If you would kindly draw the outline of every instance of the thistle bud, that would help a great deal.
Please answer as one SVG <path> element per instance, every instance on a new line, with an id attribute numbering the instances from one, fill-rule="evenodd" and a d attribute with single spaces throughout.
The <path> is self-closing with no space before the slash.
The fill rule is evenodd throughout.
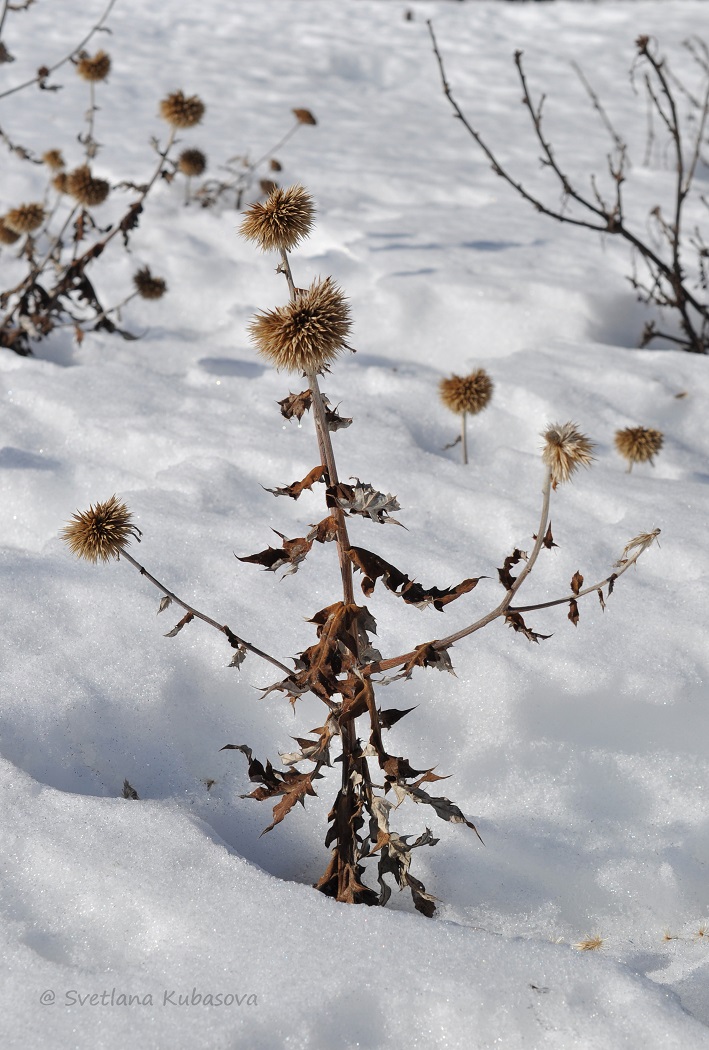
<path id="1" fill-rule="evenodd" d="M 175 128 L 184 129 L 194 126 L 200 122 L 205 112 L 205 106 L 198 96 L 186 97 L 181 90 L 168 96 L 160 102 L 160 115 L 168 123 Z"/>
<path id="2" fill-rule="evenodd" d="M 573 422 L 561 424 L 552 424 L 542 435 L 546 441 L 542 456 L 544 462 L 550 470 L 553 488 L 556 489 L 557 485 L 568 481 L 579 466 L 589 467 L 594 458 L 592 451 L 595 446 L 583 435 L 578 430 Z"/>
<path id="3" fill-rule="evenodd" d="M 132 522 L 130 513 L 126 505 L 115 495 L 105 502 L 90 506 L 89 511 L 77 512 L 62 531 L 61 536 L 75 555 L 94 563 L 101 561 L 107 562 L 112 558 L 118 559 L 120 554 L 133 538 L 139 541 L 140 531 Z"/>
<path id="4" fill-rule="evenodd" d="M 110 191 L 110 184 L 105 180 L 94 177 L 88 165 L 82 165 L 66 175 L 66 192 L 76 199 L 81 204 L 87 207 L 96 206 L 104 202 Z"/>
<path id="5" fill-rule="evenodd" d="M 483 410 L 490 402 L 494 387 L 492 380 L 486 371 L 481 368 L 463 377 L 455 375 L 440 381 L 439 392 L 443 404 L 453 412 L 458 414 L 467 413 L 473 415 Z"/>
<path id="6" fill-rule="evenodd" d="M 313 224 L 314 212 L 314 202 L 309 193 L 301 185 L 295 185 L 285 189 L 276 188 L 263 203 L 255 202 L 247 210 L 239 231 L 241 235 L 247 239 L 255 241 L 263 251 L 282 249 L 288 251 L 292 249 L 309 234 Z"/>
<path id="7" fill-rule="evenodd" d="M 38 203 L 29 203 L 20 206 L 6 213 L 3 219 L 4 225 L 13 232 L 19 235 L 31 233 L 41 226 L 45 217 L 44 207 Z"/>
<path id="8" fill-rule="evenodd" d="M 250 334 L 260 353 L 279 369 L 309 373 L 325 370 L 343 349 L 351 349 L 346 342 L 351 326 L 350 314 L 346 298 L 331 278 L 321 281 L 316 281 L 307 289 L 297 289 L 295 300 L 284 306 L 257 315 L 249 327 Z"/>
<path id="9" fill-rule="evenodd" d="M 617 451 L 628 463 L 628 473 L 635 463 L 648 462 L 653 465 L 653 458 L 662 448 L 664 437 L 662 432 L 655 429 L 639 426 L 616 431 L 614 440 Z"/>
<path id="10" fill-rule="evenodd" d="M 89 82 L 97 82 L 105 80 L 109 73 L 111 68 L 111 60 L 109 55 L 104 51 L 100 50 L 92 58 L 84 54 L 80 58 L 76 66 L 77 73 L 83 79 Z"/>

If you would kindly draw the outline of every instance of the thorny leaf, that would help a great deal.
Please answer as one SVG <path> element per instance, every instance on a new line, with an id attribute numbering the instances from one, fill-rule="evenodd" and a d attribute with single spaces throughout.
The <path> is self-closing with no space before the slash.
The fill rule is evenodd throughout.
<path id="1" fill-rule="evenodd" d="M 168 595 L 164 595 L 161 599 L 159 605 L 158 611 L 158 615 L 166 610 L 172 603 L 172 598 Z"/>
<path id="2" fill-rule="evenodd" d="M 167 632 L 164 636 L 168 638 L 175 637 L 182 629 L 186 625 L 194 618 L 194 614 L 188 611 L 185 615 L 171 631 Z"/>
<path id="3" fill-rule="evenodd" d="M 311 530 L 306 537 L 309 541 L 323 543 L 335 540 L 337 533 L 337 523 L 334 516 L 330 515 L 316 524 L 311 526 Z"/>
<path id="4" fill-rule="evenodd" d="M 340 729 L 336 719 L 329 714 L 325 724 L 310 731 L 318 734 L 318 739 L 314 741 L 307 738 L 294 738 L 299 745 L 300 751 L 289 753 L 284 753 L 280 755 L 283 764 L 290 766 L 302 761 L 307 760 L 316 764 L 331 765 L 329 748 L 332 737 L 340 734 Z"/>
<path id="5" fill-rule="evenodd" d="M 551 522 L 550 522 L 544 537 L 542 544 L 546 549 L 551 549 L 554 547 L 558 547 L 558 545 L 554 542 L 551 530 Z M 533 540 L 536 541 L 537 539 L 537 535 L 533 535 Z"/>
<path id="6" fill-rule="evenodd" d="M 141 213 L 143 209 L 143 205 L 139 202 L 136 202 L 131 205 L 118 226 L 123 236 L 124 245 L 127 249 L 129 241 L 129 233 L 138 226 Z"/>
<path id="7" fill-rule="evenodd" d="M 379 556 L 365 549 L 353 546 L 347 551 L 355 568 L 362 572 L 364 577 L 361 585 L 363 593 L 368 596 L 374 591 L 376 582 L 380 577 L 388 589 L 408 603 L 420 608 L 424 608 L 432 604 L 438 611 L 443 611 L 444 606 L 460 596 L 473 590 L 482 577 L 466 579 L 453 588 L 441 589 L 434 587 L 426 589 Z"/>
<path id="8" fill-rule="evenodd" d="M 483 841 L 474 824 L 467 819 L 459 808 L 448 799 L 444 797 L 432 797 L 420 788 L 402 784 L 400 785 L 415 802 L 431 806 L 440 819 L 456 824 L 462 823 L 474 831 L 478 838 Z"/>
<path id="9" fill-rule="evenodd" d="M 312 541 L 304 537 L 289 539 L 276 530 L 272 530 L 283 540 L 283 548 L 274 548 L 269 546 L 266 550 L 250 556 L 236 556 L 239 561 L 262 565 L 266 571 L 275 571 L 285 565 L 290 565 L 283 575 L 288 575 L 297 572 L 299 566 L 309 552 L 312 546 Z"/>
<path id="10" fill-rule="evenodd" d="M 128 799 L 135 800 L 139 800 L 139 796 L 136 790 L 132 786 L 127 779 L 124 779 L 124 782 L 122 790 L 122 797 Z"/>
<path id="11" fill-rule="evenodd" d="M 290 419 L 294 416 L 300 421 L 305 412 L 309 410 L 312 404 L 312 391 L 308 389 L 298 394 L 291 394 L 286 398 L 278 402 L 281 413 L 285 419 Z"/>
<path id="12" fill-rule="evenodd" d="M 231 667 L 239 668 L 246 658 L 248 652 L 243 644 L 237 647 L 228 666 Z"/>
<path id="13" fill-rule="evenodd" d="M 500 583 L 504 586 L 506 590 L 510 590 L 516 578 L 512 576 L 510 571 L 512 567 L 521 561 L 527 559 L 527 554 L 516 547 L 512 554 L 507 557 L 502 568 L 497 568 Z"/>
<path id="14" fill-rule="evenodd" d="M 577 626 L 579 619 L 578 603 L 577 603 L 576 599 L 571 599 L 569 603 L 569 609 L 568 618 L 574 626 Z"/>
<path id="15" fill-rule="evenodd" d="M 379 685 L 388 685 L 397 680 L 410 678 L 415 667 L 435 667 L 439 670 L 455 674 L 447 649 L 436 649 L 431 641 L 417 647 L 410 658 L 405 663 L 402 671 L 397 675 L 378 680 Z"/>
<path id="16" fill-rule="evenodd" d="M 609 597 L 612 594 L 617 576 L 614 572 L 609 578 L 608 583 L 608 593 Z"/>
<path id="17" fill-rule="evenodd" d="M 410 874 L 411 850 L 424 845 L 435 845 L 438 840 L 432 836 L 430 830 L 426 829 L 425 833 L 410 844 L 407 842 L 408 836 L 400 836 L 392 832 L 381 832 L 378 841 L 381 852 L 378 870 L 378 879 L 381 890 L 378 903 L 385 905 L 391 894 L 390 888 L 384 880 L 386 874 L 393 875 L 399 887 L 409 889 L 416 909 L 431 918 L 435 912 L 435 897 L 427 893 L 422 882 Z"/>
<path id="18" fill-rule="evenodd" d="M 312 489 L 313 484 L 324 479 L 326 473 L 326 469 L 323 465 L 318 465 L 309 472 L 304 479 L 295 482 L 288 486 L 277 488 L 266 488 L 265 490 L 270 492 L 277 496 L 285 495 L 297 500 L 305 489 Z"/>
<path id="19" fill-rule="evenodd" d="M 379 523 L 385 523 L 402 524 L 390 516 L 391 511 L 399 510 L 400 506 L 395 496 L 391 494 L 384 494 L 375 490 L 371 485 L 354 478 L 356 484 L 353 486 L 343 483 L 328 488 L 326 494 L 327 504 L 331 507 L 338 506 L 350 514 L 357 514 Z"/>
<path id="20" fill-rule="evenodd" d="M 323 398 L 326 403 L 325 412 L 326 423 L 328 431 L 333 432 L 349 427 L 353 422 L 352 418 L 339 416 L 337 409 L 329 409 L 327 399 Z"/>
<path id="21" fill-rule="evenodd" d="M 520 613 L 508 611 L 505 616 L 505 622 L 517 632 L 523 633 L 528 640 L 537 643 L 541 640 L 547 639 L 553 635 L 545 635 L 537 633 L 528 628 L 523 619 Z"/>
<path id="22" fill-rule="evenodd" d="M 312 786 L 312 780 L 322 776 L 315 770 L 305 774 L 294 771 L 277 771 L 268 761 L 265 767 L 257 760 L 253 759 L 251 748 L 246 745 L 226 745 L 220 750 L 231 749 L 238 750 L 245 754 L 249 763 L 248 775 L 250 780 L 263 785 L 249 794 L 240 796 L 244 798 L 253 798 L 260 801 L 280 795 L 283 796 L 273 809 L 273 821 L 261 834 L 265 834 L 282 821 L 295 804 L 299 802 L 304 806 L 305 795 L 315 796 L 316 793 Z"/>
<path id="23" fill-rule="evenodd" d="M 602 611 L 605 611 L 605 602 L 602 589 L 598 588 L 597 592 Z"/>
<path id="24" fill-rule="evenodd" d="M 578 571 L 574 575 L 571 580 L 570 586 L 572 591 L 574 595 L 578 595 L 583 585 L 584 579 L 583 575 Z"/>
<path id="25" fill-rule="evenodd" d="M 389 729 L 401 719 L 417 708 L 413 707 L 409 709 L 393 709 L 379 710 L 379 724 L 382 729 Z"/>

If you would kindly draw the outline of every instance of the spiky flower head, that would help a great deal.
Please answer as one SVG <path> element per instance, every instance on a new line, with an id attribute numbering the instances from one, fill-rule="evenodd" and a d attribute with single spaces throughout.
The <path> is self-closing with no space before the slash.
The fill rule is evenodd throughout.
<path id="1" fill-rule="evenodd" d="M 149 268 L 146 266 L 137 271 L 133 276 L 133 283 L 139 295 L 143 298 L 149 300 L 155 300 L 161 298 L 165 293 L 167 289 L 167 285 L 165 280 L 152 274 Z"/>
<path id="2" fill-rule="evenodd" d="M 202 175 L 206 169 L 207 163 L 207 159 L 205 155 L 201 150 L 194 148 L 190 148 L 182 151 L 178 159 L 177 165 L 180 172 L 188 177 L 193 177 Z"/>
<path id="3" fill-rule="evenodd" d="M 61 171 L 65 166 L 65 162 L 60 149 L 51 149 L 44 152 L 41 159 L 42 159 L 43 163 L 53 171 Z"/>
<path id="4" fill-rule="evenodd" d="M 299 123 L 313 126 L 317 124 L 317 120 L 310 110 L 303 108 L 293 108 L 292 112 Z"/>
<path id="5" fill-rule="evenodd" d="M 68 193 L 68 177 L 66 172 L 60 171 L 52 180 L 52 185 L 60 194 L 64 194 Z"/>
<path id="6" fill-rule="evenodd" d="M 494 387 L 493 382 L 487 372 L 482 367 L 465 376 L 454 375 L 440 381 L 439 388 L 440 397 L 444 405 L 455 413 L 461 413 L 476 414 L 486 407 L 491 399 Z"/>
<path id="7" fill-rule="evenodd" d="M 616 431 L 614 440 L 616 448 L 620 455 L 628 461 L 630 471 L 634 463 L 649 462 L 653 466 L 653 458 L 662 448 L 664 437 L 662 432 L 656 429 L 639 426 Z"/>
<path id="8" fill-rule="evenodd" d="M 88 165 L 82 165 L 66 175 L 66 191 L 81 204 L 88 207 L 97 206 L 105 201 L 110 191 L 110 184 L 105 180 L 94 177 Z"/>
<path id="9" fill-rule="evenodd" d="M 545 441 L 542 459 L 551 472 L 552 485 L 555 490 L 557 485 L 568 481 L 579 466 L 589 467 L 594 458 L 592 451 L 595 445 L 578 430 L 573 421 L 562 424 L 551 424 L 542 435 Z"/>
<path id="10" fill-rule="evenodd" d="M 90 506 L 88 511 L 75 513 L 72 519 L 62 531 L 61 536 L 75 555 L 94 563 L 118 557 L 133 538 L 139 540 L 141 534 L 139 529 L 133 524 L 130 513 L 126 505 L 115 495 L 105 502 Z"/>
<path id="11" fill-rule="evenodd" d="M 4 225 L 18 235 L 28 234 L 39 228 L 43 223 L 45 216 L 45 211 L 41 203 L 28 203 L 13 209 L 3 216 Z"/>
<path id="12" fill-rule="evenodd" d="M 160 115 L 168 123 L 175 128 L 184 129 L 194 126 L 200 122 L 205 112 L 205 104 L 196 96 L 186 97 L 182 91 L 177 91 L 160 101 Z"/>
<path id="13" fill-rule="evenodd" d="M 336 284 L 329 277 L 323 281 L 317 280 L 307 289 L 296 289 L 295 299 L 284 306 L 257 315 L 249 327 L 249 332 L 259 352 L 278 369 L 309 373 L 325 370 L 343 349 L 351 349 L 346 342 L 351 326 L 349 307 L 346 299 Z"/>
<path id="14" fill-rule="evenodd" d="M 275 188 L 264 202 L 254 202 L 247 210 L 239 231 L 241 235 L 247 239 L 255 241 L 263 251 L 280 250 L 290 251 L 303 239 L 307 237 L 313 225 L 314 213 L 314 201 L 302 185 L 295 185 L 285 189 Z"/>
<path id="15" fill-rule="evenodd" d="M 0 244 L 9 245 L 16 243 L 21 236 L 8 226 L 5 223 L 4 217 L 0 217 Z"/>
<path id="16" fill-rule="evenodd" d="M 88 82 L 98 82 L 106 79 L 111 69 L 111 60 L 109 55 L 103 50 L 99 50 L 92 58 L 83 53 L 76 66 L 77 74 Z"/>

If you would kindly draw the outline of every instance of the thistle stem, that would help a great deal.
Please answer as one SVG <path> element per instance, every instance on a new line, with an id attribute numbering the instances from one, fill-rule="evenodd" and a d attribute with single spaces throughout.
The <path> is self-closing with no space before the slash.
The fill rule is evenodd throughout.
<path id="1" fill-rule="evenodd" d="M 467 414 L 464 410 L 461 414 L 461 434 L 462 460 L 464 465 L 468 465 L 467 434 Z"/>
<path id="2" fill-rule="evenodd" d="M 159 581 L 125 550 L 121 550 L 120 556 L 131 564 L 148 580 L 159 590 L 179 606 L 227 636 L 232 647 L 242 646 L 250 652 L 273 664 L 288 675 L 292 673 L 291 669 L 267 653 L 236 635 L 227 625 L 223 625 L 182 600 Z"/>

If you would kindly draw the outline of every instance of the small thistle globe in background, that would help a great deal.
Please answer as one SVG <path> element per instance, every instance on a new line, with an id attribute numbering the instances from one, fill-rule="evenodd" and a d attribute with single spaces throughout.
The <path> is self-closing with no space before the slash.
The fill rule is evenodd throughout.
<path id="1" fill-rule="evenodd" d="M 45 217 L 45 209 L 41 203 L 30 203 L 21 205 L 7 212 L 3 217 L 3 225 L 18 236 L 29 234 L 41 227 Z"/>
<path id="2" fill-rule="evenodd" d="M 133 282 L 137 294 L 142 298 L 148 300 L 156 300 L 162 297 L 167 290 L 167 285 L 165 280 L 152 274 L 149 267 L 145 266 L 137 271 L 133 276 Z"/>
<path id="3" fill-rule="evenodd" d="M 201 150 L 194 148 L 189 148 L 182 151 L 177 162 L 177 167 L 180 172 L 189 178 L 202 175 L 206 169 L 207 165 L 207 159 L 205 155 Z"/>
<path id="4" fill-rule="evenodd" d="M 160 116 L 175 129 L 184 129 L 192 127 L 200 122 L 205 112 L 205 106 L 198 96 L 186 97 L 182 91 L 178 91 L 168 96 L 160 102 Z"/>
<path id="5" fill-rule="evenodd" d="M 0 217 L 0 245 L 4 245 L 8 246 L 16 243 L 20 239 L 20 235 L 6 225 L 4 217 Z"/>
<path id="6" fill-rule="evenodd" d="M 60 171 L 65 168 L 65 162 L 61 150 L 54 148 L 44 152 L 41 157 L 42 161 L 50 170 L 55 172 Z"/>
<path id="7" fill-rule="evenodd" d="M 97 206 L 104 202 L 109 195 L 110 187 L 109 183 L 105 180 L 94 177 L 88 165 L 82 165 L 68 173 L 65 180 L 66 192 L 79 203 L 86 207 L 92 207 Z"/>
<path id="8" fill-rule="evenodd" d="M 91 83 L 99 82 L 106 79 L 111 69 L 111 60 L 109 55 L 104 51 L 100 50 L 92 58 L 82 52 L 76 65 L 76 71 L 81 78 Z"/>
<path id="9" fill-rule="evenodd" d="M 485 370 L 480 368 L 465 376 L 454 376 L 440 380 L 439 391 L 441 401 L 451 411 L 461 416 L 461 435 L 453 444 L 461 442 L 463 463 L 468 464 L 467 445 L 467 414 L 474 415 L 482 411 L 490 402 L 494 388 L 493 381 Z"/>
<path id="10" fill-rule="evenodd" d="M 629 473 L 635 463 L 649 462 L 654 467 L 653 459 L 662 448 L 664 437 L 662 432 L 656 429 L 639 426 L 616 431 L 614 440 L 617 451 L 628 463 L 627 473 Z"/>

